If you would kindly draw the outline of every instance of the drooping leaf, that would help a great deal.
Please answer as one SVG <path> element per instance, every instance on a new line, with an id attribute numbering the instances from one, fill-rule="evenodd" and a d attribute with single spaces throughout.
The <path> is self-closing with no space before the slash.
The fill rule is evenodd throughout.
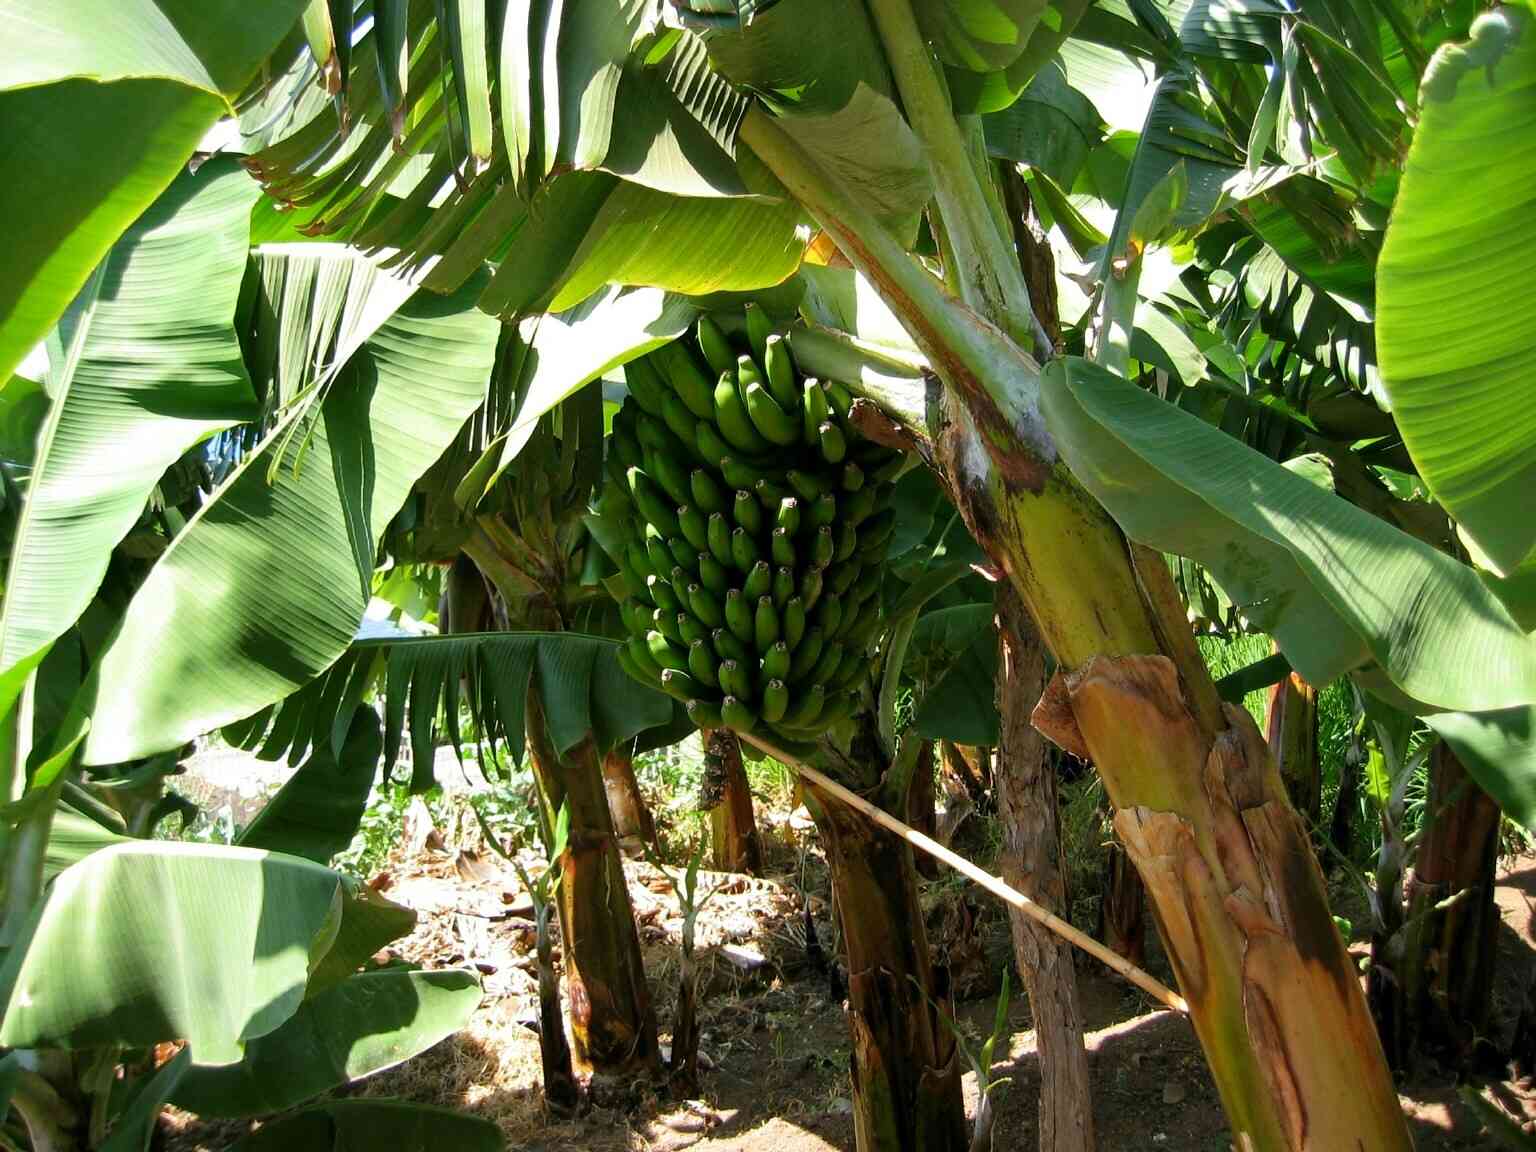
<path id="1" fill-rule="evenodd" d="M 247 259 L 247 222 L 255 189 L 233 163 L 218 159 L 179 179 L 114 245 L 60 324 L 50 355 L 51 406 L 37 443 L 25 506 L 17 528 L 0 620 L 0 669 L 36 658 L 77 619 L 95 594 L 114 548 L 134 524 L 165 470 L 202 437 L 255 414 L 255 401 L 235 333 L 235 315 Z"/>
<path id="2" fill-rule="evenodd" d="M 356 832 L 374 782 L 383 745 L 377 715 L 369 708 L 356 708 L 351 714 L 349 733 L 339 757 L 333 755 L 330 741 L 320 741 L 311 751 L 311 755 L 285 783 L 237 838 L 238 845 L 299 856 L 323 864 L 348 846 Z"/>
<path id="3" fill-rule="evenodd" d="M 461 1152 L 503 1152 L 505 1145 L 499 1128 L 487 1120 L 444 1109 L 387 1099 L 355 1099 L 326 1102 L 268 1123 L 233 1146 L 232 1152 L 360 1152 L 364 1149 L 389 1148 L 393 1152 L 435 1152 L 447 1146 Z"/>
<path id="4" fill-rule="evenodd" d="M 982 118 L 989 153 L 996 157 L 1042 170 L 1061 186 L 1070 187 L 1087 156 L 1088 150 L 1099 140 L 1099 119 L 1089 99 L 1068 85 L 1063 71 L 1057 62 L 1045 66 L 1009 107 Z"/>
<path id="5" fill-rule="evenodd" d="M 71 866 L 95 852 L 125 842 L 128 838 L 105 827 L 89 817 L 61 805 L 55 813 L 45 855 L 43 876 L 46 883 Z"/>
<path id="6" fill-rule="evenodd" d="M 1074 472 L 1134 540 L 1202 562 L 1254 626 L 1275 636 L 1291 665 L 1309 682 L 1323 684 L 1344 673 L 1373 673 L 1385 681 L 1378 687 L 1429 707 L 1478 711 L 1519 706 L 1536 698 L 1536 645 L 1471 569 L 1251 450 L 1203 421 L 1086 361 L 1068 357 L 1049 365 L 1043 377 L 1042 408 L 1063 456 Z"/>
<path id="7" fill-rule="evenodd" d="M 987 72 L 1006 68 L 1021 55 L 1049 3 L 1045 0 L 931 0 L 913 6 L 919 25 L 939 56 L 946 64 L 979 72 Z"/>
<path id="8" fill-rule="evenodd" d="M 378 538 L 419 476 L 431 465 L 485 395 L 499 326 L 472 306 L 475 284 L 453 298 L 419 294 L 381 326 L 346 367 L 300 433 L 288 435 L 304 411 L 278 427 L 243 463 L 167 550 L 135 597 L 126 619 L 96 667 L 94 725 L 86 746 L 85 763 L 113 763 L 153 753 L 246 715 L 290 694 L 332 663 L 347 648 L 366 607 Z"/>
<path id="9" fill-rule="evenodd" d="M 457 748 L 464 738 L 457 721 L 460 704 L 466 706 L 476 738 L 501 741 L 515 761 L 520 761 L 525 742 L 525 702 L 530 683 L 536 675 L 551 741 L 561 754 L 591 735 L 601 752 L 672 720 L 671 699 L 627 676 L 616 662 L 617 641 L 571 632 L 492 632 L 356 641 L 350 652 L 324 675 L 284 702 L 277 714 L 247 734 L 249 747 L 265 738 L 281 741 L 275 755 L 291 747 L 301 749 L 328 739 L 335 723 L 336 683 L 352 679 L 359 669 L 378 668 L 385 715 L 384 772 L 390 772 L 407 737 L 411 741 L 415 788 L 431 787 L 433 750 L 443 736 Z"/>
<path id="10" fill-rule="evenodd" d="M 1527 505 L 1536 484 L 1536 411 L 1530 386 L 1536 357 L 1536 326 L 1519 302 L 1528 288 L 1527 254 L 1536 243 L 1536 12 L 1527 4 L 1510 4 L 1483 15 L 1473 24 L 1471 43 L 1443 47 L 1429 66 L 1421 91 L 1421 112 L 1379 263 L 1378 340 L 1382 374 L 1403 439 L 1424 481 L 1502 574 L 1514 570 L 1536 545 L 1536 527 Z"/>
<path id="11" fill-rule="evenodd" d="M 464 1027 L 483 996 L 476 974 L 463 970 L 423 972 L 396 968 L 358 974 L 304 1001 L 279 1028 L 248 1043 L 240 1063 L 223 1067 L 193 1069 L 177 1086 L 172 1100 L 179 1106 L 207 1117 L 251 1116 L 283 1111 L 327 1091 L 400 1064 Z"/>
<path id="12" fill-rule="evenodd" d="M 995 703 L 998 648 L 995 632 L 989 628 L 980 632 L 970 646 L 938 681 L 922 693 L 914 719 L 918 733 L 926 739 L 947 740 L 966 745 L 994 745 L 998 740 L 1000 717 Z"/>
<path id="13" fill-rule="evenodd" d="M 1424 720 L 1452 748 L 1463 765 L 1482 788 L 1496 800 L 1504 813 L 1528 829 L 1536 832 L 1536 708 L 1522 707 L 1481 713 L 1451 712 L 1428 715 Z"/>
<path id="14" fill-rule="evenodd" d="M 0 7 L 0 24 L 10 29 L 11 47 L 0 60 L 0 120 L 6 147 L 0 166 L 0 218 L 27 224 L 9 231 L 4 273 L 0 277 L 0 380 L 7 380 L 18 363 L 47 333 L 124 230 L 149 207 L 187 161 L 205 131 L 230 110 L 229 102 L 297 21 L 305 0 L 281 0 L 256 6 L 235 0 L 82 0 L 6 0 Z"/>
<path id="15" fill-rule="evenodd" d="M 244 1042 L 276 1029 L 302 1002 L 310 969 L 330 946 L 337 930 L 343 895 L 341 877 L 310 862 L 251 850 L 159 841 L 132 841 L 97 851 L 60 875 L 0 972 L 6 1002 L 0 1042 L 15 1047 L 149 1046 L 163 1041 L 187 1039 L 199 1063 L 230 1063 L 240 1058 Z"/>

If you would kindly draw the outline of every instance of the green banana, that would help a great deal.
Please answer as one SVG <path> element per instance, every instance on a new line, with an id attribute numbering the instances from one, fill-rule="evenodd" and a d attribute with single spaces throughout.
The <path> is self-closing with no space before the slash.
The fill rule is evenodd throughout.
<path id="1" fill-rule="evenodd" d="M 677 566 L 683 568 L 691 577 L 697 573 L 699 553 L 687 540 L 681 537 L 677 537 L 668 541 L 668 548 Z"/>
<path id="2" fill-rule="evenodd" d="M 760 469 L 733 456 L 727 455 L 720 459 L 720 470 L 727 484 L 734 489 L 747 489 L 755 492 L 758 485 L 766 481 Z"/>
<path id="3" fill-rule="evenodd" d="M 645 646 L 653 661 L 662 669 L 686 670 L 686 656 L 681 650 L 673 645 L 664 634 L 651 629 L 645 636 Z"/>
<path id="4" fill-rule="evenodd" d="M 827 490 L 826 482 L 820 478 L 797 469 L 788 469 L 785 474 L 785 478 L 791 488 L 799 498 L 809 504 L 813 502 Z"/>
<path id="5" fill-rule="evenodd" d="M 717 673 L 721 689 L 729 694 L 748 699 L 752 694 L 752 684 L 750 675 L 744 662 L 728 659 L 720 663 Z"/>
<path id="6" fill-rule="evenodd" d="M 679 527 L 675 510 L 660 487 L 639 468 L 632 467 L 625 473 L 630 494 L 644 520 L 658 528 L 664 536 L 679 535 Z"/>
<path id="7" fill-rule="evenodd" d="M 736 451 L 722 437 L 712 421 L 701 421 L 697 425 L 695 443 L 700 458 L 708 465 L 718 465 L 721 460 Z"/>
<path id="8" fill-rule="evenodd" d="M 801 394 L 788 342 L 783 335 L 775 333 L 767 338 L 763 355 L 763 362 L 768 388 L 773 397 L 787 413 L 797 413 L 801 400 Z"/>
<path id="9" fill-rule="evenodd" d="M 676 614 L 677 626 L 684 645 L 691 645 L 697 641 L 708 642 L 709 631 L 706 625 L 690 611 L 681 611 Z"/>
<path id="10" fill-rule="evenodd" d="M 764 438 L 774 444 L 783 447 L 795 444 L 800 438 L 796 421 L 775 399 L 760 381 L 754 380 L 743 387 L 743 398 L 746 409 L 755 427 Z"/>
<path id="11" fill-rule="evenodd" d="M 763 689 L 761 705 L 761 718 L 770 723 L 781 719 L 787 711 L 789 700 L 788 689 L 782 680 L 774 678 L 768 681 Z"/>
<path id="12" fill-rule="evenodd" d="M 721 714 L 724 725 L 740 733 L 750 733 L 756 726 L 758 719 L 746 703 L 733 696 L 727 696 L 721 704 Z"/>
<path id="13" fill-rule="evenodd" d="M 651 627 L 658 631 L 669 641 L 678 645 L 686 644 L 677 625 L 677 617 L 683 613 L 668 613 L 662 609 L 658 608 L 652 611 Z"/>
<path id="14" fill-rule="evenodd" d="M 718 563 L 728 568 L 734 563 L 731 547 L 731 528 L 723 513 L 710 514 L 707 524 L 707 544 L 709 553 Z"/>
<path id="15" fill-rule="evenodd" d="M 781 609 L 793 596 L 796 590 L 794 571 L 791 567 L 781 566 L 775 570 L 771 591 L 771 598 L 776 609 Z"/>
<path id="16" fill-rule="evenodd" d="M 689 477 L 689 484 L 692 501 L 706 516 L 713 513 L 726 511 L 726 493 L 705 468 L 694 468 Z"/>
<path id="17" fill-rule="evenodd" d="M 759 561 L 753 567 L 746 577 L 742 589 L 749 602 L 754 602 L 761 597 L 767 595 L 771 592 L 773 579 L 771 566 L 765 561 Z"/>
<path id="18" fill-rule="evenodd" d="M 776 514 L 783 500 L 790 497 L 788 490 L 764 478 L 756 481 L 753 487 L 754 493 L 765 511 Z"/>
<path id="19" fill-rule="evenodd" d="M 770 553 L 775 564 L 794 568 L 796 561 L 796 557 L 792 534 L 783 527 L 774 528 L 771 538 L 771 544 Z"/>
<path id="20" fill-rule="evenodd" d="M 618 461 L 619 467 L 619 478 L 630 467 L 640 466 L 642 462 L 642 447 L 631 427 L 620 432 L 616 420 L 614 430 L 609 439 L 610 445 L 610 459 Z"/>
<path id="21" fill-rule="evenodd" d="M 678 601 L 680 611 L 690 604 L 690 597 L 689 590 L 694 582 L 689 572 L 680 565 L 676 565 L 672 569 L 670 575 L 670 582 Z"/>
<path id="22" fill-rule="evenodd" d="M 788 679 L 793 683 L 800 683 L 816 664 L 820 656 L 824 643 L 824 631 L 818 626 L 813 626 L 806 631 L 801 643 L 794 648 Z"/>
<path id="23" fill-rule="evenodd" d="M 760 558 L 760 551 L 754 536 L 739 526 L 731 534 L 731 556 L 736 568 L 743 572 L 749 572 Z"/>
<path id="24" fill-rule="evenodd" d="M 782 499 L 779 504 L 775 517 L 776 527 L 782 529 L 792 536 L 799 530 L 801 523 L 801 504 L 797 497 L 790 496 Z"/>
<path id="25" fill-rule="evenodd" d="M 844 632 L 844 643 L 856 649 L 862 654 L 866 652 L 880 621 L 880 604 L 877 597 L 871 597 L 860 608 L 857 616 L 852 623 L 846 626 Z"/>
<path id="26" fill-rule="evenodd" d="M 857 527 L 851 522 L 844 520 L 839 522 L 835 546 L 832 559 L 834 563 L 840 563 L 849 559 L 857 548 L 859 537 Z"/>
<path id="27" fill-rule="evenodd" d="M 676 612 L 682 608 L 672 584 L 669 578 L 653 575 L 648 577 L 646 587 L 651 599 L 657 607 L 667 611 Z"/>
<path id="28" fill-rule="evenodd" d="M 660 416 L 662 401 L 666 393 L 665 387 L 654 367 L 643 358 L 631 361 L 624 366 L 625 381 L 630 394 L 644 411 L 654 416 Z"/>
<path id="29" fill-rule="evenodd" d="M 689 701 L 704 697 L 707 693 L 703 686 L 685 670 L 665 669 L 661 675 L 661 686 L 664 691 L 686 705 Z"/>
<path id="30" fill-rule="evenodd" d="M 699 559 L 699 576 L 701 584 L 717 597 L 723 597 L 730 583 L 726 568 L 717 560 L 711 552 L 701 552 Z"/>
<path id="31" fill-rule="evenodd" d="M 735 448 L 743 451 L 760 453 L 767 451 L 771 444 L 759 433 L 749 416 L 747 408 L 738 386 L 735 373 L 723 373 L 714 389 L 715 423 L 724 439 Z"/>
<path id="32" fill-rule="evenodd" d="M 823 526 L 817 529 L 812 541 L 810 553 L 810 562 L 813 568 L 825 568 L 832 562 L 835 552 L 835 543 L 831 527 Z"/>
<path id="33" fill-rule="evenodd" d="M 823 569 L 811 567 L 806 569 L 802 575 L 799 592 L 808 614 L 813 609 L 821 596 L 824 582 Z"/>
<path id="34" fill-rule="evenodd" d="M 892 535 L 895 524 L 895 511 L 889 508 L 870 517 L 862 526 L 859 533 L 858 551 L 861 556 L 867 556 L 888 543 Z"/>
<path id="35" fill-rule="evenodd" d="M 880 490 L 874 485 L 868 485 L 846 495 L 839 501 L 838 519 L 856 527 L 872 514 Z"/>
<path id="36" fill-rule="evenodd" d="M 824 730 L 832 727 L 851 716 L 857 705 L 857 698 L 853 693 L 845 692 L 829 693 L 816 723 Z"/>
<path id="37" fill-rule="evenodd" d="M 733 588 L 727 592 L 725 599 L 724 617 L 726 626 L 733 635 L 745 645 L 753 644 L 754 638 L 754 625 L 752 609 L 740 590 Z"/>
<path id="38" fill-rule="evenodd" d="M 637 679 L 646 680 L 654 685 L 662 676 L 662 669 L 641 637 L 636 635 L 629 638 L 623 649 L 630 659 L 631 663 L 643 673 Z"/>
<path id="39" fill-rule="evenodd" d="M 841 596 L 846 593 L 858 576 L 861 565 L 855 560 L 851 559 L 830 569 L 827 574 L 827 586 L 834 595 Z"/>
<path id="40" fill-rule="evenodd" d="M 850 461 L 844 465 L 840 480 L 840 485 L 843 491 L 851 493 L 859 491 L 864 487 L 866 478 L 863 470 L 857 463 Z"/>
<path id="41" fill-rule="evenodd" d="M 847 386 L 837 381 L 826 381 L 825 387 L 828 400 L 833 412 L 840 418 L 846 420 L 853 401 L 853 396 Z"/>
<path id="42" fill-rule="evenodd" d="M 796 649 L 804 636 L 806 625 L 806 613 L 803 600 L 798 596 L 791 596 L 782 608 L 782 620 L 784 641 L 790 651 Z"/>
<path id="43" fill-rule="evenodd" d="M 699 419 L 713 419 L 712 387 L 709 377 L 699 366 L 693 355 L 682 341 L 674 341 L 652 352 L 650 359 L 656 361 L 662 375 L 691 414 Z"/>
<path id="44" fill-rule="evenodd" d="M 822 600 L 817 615 L 816 623 L 821 627 L 829 639 L 835 637 L 838 633 L 838 628 L 844 616 L 844 611 L 841 599 L 838 595 L 827 595 Z"/>
<path id="45" fill-rule="evenodd" d="M 650 569 L 657 573 L 669 573 L 676 562 L 672 557 L 664 537 L 654 524 L 648 523 L 644 527 L 644 549 Z"/>
<path id="46" fill-rule="evenodd" d="M 845 600 L 862 605 L 877 595 L 883 576 L 883 569 L 876 565 L 865 565 L 860 568 L 858 576 Z"/>
<path id="47" fill-rule="evenodd" d="M 739 661 L 746 661 L 749 657 L 749 652 L 743 643 L 728 629 L 721 627 L 711 631 L 711 643 L 718 656 L 722 659 L 733 659 Z"/>
<path id="48" fill-rule="evenodd" d="M 767 651 L 778 639 L 780 634 L 780 623 L 778 613 L 771 598 L 766 596 L 758 598 L 753 616 L 753 643 L 759 652 Z"/>
<path id="49" fill-rule="evenodd" d="M 789 674 L 792 659 L 789 646 L 784 641 L 779 641 L 767 649 L 761 660 L 762 675 L 768 679 L 785 679 Z"/>
<path id="50" fill-rule="evenodd" d="M 720 706 L 698 699 L 687 701 L 685 706 L 690 721 L 702 729 L 711 729 L 723 727 L 724 723 Z"/>
<path id="51" fill-rule="evenodd" d="M 749 532 L 755 534 L 761 530 L 763 517 L 761 507 L 753 495 L 745 489 L 740 489 L 735 492 L 732 510 L 732 514 L 737 524 Z"/>
<path id="52" fill-rule="evenodd" d="M 717 669 L 718 663 L 710 646 L 704 640 L 696 640 L 689 645 L 688 660 L 688 667 L 695 679 L 711 688 L 720 688 Z"/>
<path id="53" fill-rule="evenodd" d="M 709 315 L 700 315 L 696 327 L 696 335 L 700 349 L 712 372 L 718 374 L 734 366 L 736 355 L 727 336 L 717 323 Z"/>
<path id="54" fill-rule="evenodd" d="M 811 524 L 817 526 L 829 526 L 837 520 L 837 501 L 835 496 L 829 492 L 825 492 L 812 501 L 809 511 L 809 519 Z"/>
<path id="55" fill-rule="evenodd" d="M 712 629 L 720 627 L 724 622 L 724 614 L 720 602 L 712 592 L 698 584 L 693 584 L 688 587 L 688 604 L 693 614 L 707 627 Z"/>
<path id="56" fill-rule="evenodd" d="M 652 610 L 638 599 L 632 598 L 620 602 L 620 614 L 626 631 L 630 633 L 642 632 L 648 628 Z"/>
<path id="57" fill-rule="evenodd" d="M 817 449 L 820 443 L 819 426 L 830 418 L 830 409 L 827 402 L 825 392 L 820 382 L 814 378 L 806 378 L 801 385 L 802 439 L 806 446 Z"/>
<path id="58" fill-rule="evenodd" d="M 683 538 L 697 552 L 705 552 L 708 548 L 708 523 L 705 513 L 692 505 L 685 503 L 678 508 L 678 519 Z"/>
<path id="59" fill-rule="evenodd" d="M 818 441 L 822 456 L 830 464 L 834 465 L 843 461 L 847 451 L 847 442 L 841 429 L 830 421 L 825 421 L 818 426 Z"/>
<path id="60" fill-rule="evenodd" d="M 690 405 L 686 404 L 681 397 L 673 393 L 668 393 L 662 400 L 662 418 L 672 433 L 685 445 L 696 445 L 698 420 Z"/>
<path id="61" fill-rule="evenodd" d="M 636 662 L 626 646 L 621 646 L 616 650 L 615 655 L 618 662 L 623 670 L 634 679 L 651 687 L 655 686 L 657 678 L 649 676 Z"/>
<path id="62" fill-rule="evenodd" d="M 769 336 L 773 334 L 773 325 L 762 306 L 754 302 L 750 302 L 745 306 L 746 326 L 748 341 L 754 356 L 760 359 L 764 356 Z"/>
<path id="63" fill-rule="evenodd" d="M 797 698 L 781 719 L 786 726 L 801 727 L 814 724 L 824 707 L 825 691 L 821 685 L 815 684 L 800 693 Z"/>

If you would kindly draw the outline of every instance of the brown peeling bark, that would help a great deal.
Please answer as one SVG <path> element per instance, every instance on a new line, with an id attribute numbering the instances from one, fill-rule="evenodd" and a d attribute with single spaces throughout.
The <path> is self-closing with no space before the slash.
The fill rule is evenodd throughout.
<path id="1" fill-rule="evenodd" d="M 1318 727 L 1317 690 L 1293 671 L 1270 689 L 1268 704 L 1268 742 L 1293 805 L 1311 828 L 1319 827 L 1321 820 L 1321 764 L 1318 752 Z"/>
<path id="2" fill-rule="evenodd" d="M 1013 589 L 1003 584 L 996 593 L 1001 648 L 999 670 L 1000 743 L 995 778 L 998 808 L 1003 827 L 1002 875 L 1005 881 L 1050 911 L 1066 916 L 1064 870 L 1055 772 L 1045 740 L 1030 724 L 1030 713 L 1045 684 L 1045 653 Z M 1031 1004 L 1041 1075 L 1039 1146 L 1044 1152 L 1091 1152 L 1095 1145 L 1088 1063 L 1071 946 L 1016 909 L 1010 909 L 1015 956 Z"/>
<path id="3" fill-rule="evenodd" d="M 542 800 L 551 816 L 563 805 L 569 809 L 569 845 L 560 860 L 561 878 L 557 898 L 567 984 L 572 1053 L 578 1074 L 621 1073 L 653 1067 L 658 1057 L 656 1027 L 625 875 L 617 849 L 596 747 L 589 737 L 559 757 L 547 733 L 537 681 L 528 686 L 527 725 L 530 757 Z"/>
<path id="4" fill-rule="evenodd" d="M 1145 966 L 1145 889 L 1139 874 L 1122 846 L 1116 841 L 1108 846 L 1102 888 L 1098 929 L 1099 938 L 1117 953 L 1138 966 Z"/>
<path id="5" fill-rule="evenodd" d="M 714 729 L 703 734 L 706 751 L 706 779 L 713 779 L 714 786 L 707 786 L 712 841 L 712 865 L 718 871 L 761 874 L 763 867 L 761 843 L 756 825 L 749 782 L 745 772 L 738 737 L 728 729 Z"/>
<path id="6" fill-rule="evenodd" d="M 632 757 L 626 749 L 616 747 L 608 752 L 602 759 L 602 774 L 610 814 L 616 836 L 627 845 L 656 847 L 656 835 L 653 818 L 641 792 L 635 775 Z"/>

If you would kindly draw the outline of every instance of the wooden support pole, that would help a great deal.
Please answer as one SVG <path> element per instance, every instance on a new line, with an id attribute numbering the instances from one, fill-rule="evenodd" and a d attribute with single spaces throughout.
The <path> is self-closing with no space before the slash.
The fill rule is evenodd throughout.
<path id="1" fill-rule="evenodd" d="M 739 736 L 793 769 L 805 779 L 905 840 L 914 847 L 934 857 L 1032 918 L 1049 930 L 1093 956 L 1167 1007 L 1182 1014 L 1188 1014 L 1188 1005 L 1183 997 L 1165 986 L 1148 973 L 1004 882 L 795 757 L 756 734 L 743 733 Z"/>

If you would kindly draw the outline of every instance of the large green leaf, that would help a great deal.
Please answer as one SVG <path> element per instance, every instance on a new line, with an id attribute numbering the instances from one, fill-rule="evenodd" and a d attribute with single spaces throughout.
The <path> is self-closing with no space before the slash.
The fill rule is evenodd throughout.
<path id="1" fill-rule="evenodd" d="M 91 818 L 62 805 L 54 815 L 44 859 L 44 881 L 50 881 L 65 870 L 91 854 L 128 840 L 124 835 L 110 830 Z"/>
<path id="2" fill-rule="evenodd" d="M 1453 712 L 1434 714 L 1425 718 L 1430 727 L 1444 739 L 1480 786 L 1496 800 L 1504 813 L 1532 831 L 1536 831 L 1536 708 L 1524 707 L 1481 713 Z"/>
<path id="3" fill-rule="evenodd" d="M 298 1105 L 328 1090 L 390 1068 L 423 1051 L 465 1026 L 481 999 L 480 983 L 472 971 L 452 970 L 430 972 L 390 969 L 358 974 L 309 999 L 276 1030 L 249 1042 L 239 1064 L 216 1068 L 196 1068 L 183 1078 L 172 1097 L 175 1104 L 204 1116 L 251 1116 L 281 1111 Z"/>
<path id="4" fill-rule="evenodd" d="M 393 1152 L 438 1152 L 447 1147 L 459 1152 L 502 1152 L 505 1146 L 500 1130 L 490 1121 L 439 1108 L 386 1099 L 354 1099 L 328 1102 L 273 1121 L 235 1144 L 230 1152 L 366 1152 L 386 1148 Z"/>
<path id="5" fill-rule="evenodd" d="M 449 299 L 421 292 L 383 324 L 332 384 L 321 406 L 295 410 L 237 470 L 168 549 L 135 597 L 122 628 L 96 665 L 94 723 L 85 751 L 86 763 L 115 763 L 160 751 L 282 699 L 331 664 L 348 646 L 366 607 L 378 538 L 419 476 L 435 461 L 485 395 L 500 326 L 471 306 L 478 283 Z"/>
<path id="6" fill-rule="evenodd" d="M 1202 562 L 1257 629 L 1274 634 L 1290 663 L 1310 682 L 1323 684 L 1344 673 L 1375 673 L 1385 679 L 1377 687 L 1431 708 L 1482 711 L 1536 702 L 1536 645 L 1475 571 L 1255 452 L 1203 421 L 1086 361 L 1067 357 L 1050 365 L 1043 376 L 1042 409 L 1063 456 L 1074 472 L 1134 540 Z"/>
<path id="7" fill-rule="evenodd" d="M 1536 245 L 1536 19 L 1529 4 L 1511 4 L 1484 15 L 1473 25 L 1471 43 L 1441 48 L 1426 73 L 1421 92 L 1421 112 L 1379 262 L 1377 337 L 1381 370 L 1399 429 L 1422 478 L 1502 574 L 1514 570 L 1536 545 L 1536 523 L 1527 504 L 1536 486 L 1536 412 L 1531 384 L 1536 365 L 1536 328 L 1524 303 L 1530 278 L 1527 255 Z"/>
<path id="8" fill-rule="evenodd" d="M 199 1063 L 229 1063 L 239 1059 L 245 1042 L 276 1029 L 301 1003 L 311 968 L 329 948 L 337 932 L 343 900 L 342 878 L 312 862 L 245 849 L 155 841 L 133 841 L 97 851 L 59 876 L 0 972 L 6 1002 L 0 1043 L 15 1047 L 147 1046 L 175 1039 L 188 1040 Z"/>
<path id="9" fill-rule="evenodd" d="M 333 754 L 330 740 L 317 742 L 309 757 L 285 783 L 238 837 L 238 845 L 289 854 L 324 864 L 349 845 L 356 832 L 376 776 L 382 744 L 378 718 L 370 708 L 356 708 L 351 715 L 348 735 L 339 756 Z"/>
<path id="10" fill-rule="evenodd" d="M 920 735 L 928 739 L 943 739 L 969 745 L 993 745 L 998 739 L 1000 718 L 996 704 L 996 685 L 998 646 L 995 631 L 987 627 L 978 633 L 970 646 L 938 681 L 923 692 L 913 721 Z"/>
<path id="11" fill-rule="evenodd" d="M 298 19 L 305 0 L 280 0 L 258 4 L 229 0 L 0 0 L 0 26 L 9 29 L 9 48 L 0 59 L 0 218 L 10 221 L 4 271 L 0 276 L 0 380 L 8 379 L 17 364 L 49 330 L 126 227 L 149 207 L 187 161 L 205 131 L 230 110 L 229 102 Z"/>
<path id="12" fill-rule="evenodd" d="M 0 670 L 34 659 L 72 624 L 95 595 L 113 549 L 139 518 L 154 487 L 171 464 L 205 435 L 255 414 L 254 398 L 233 325 L 247 259 L 248 217 L 255 194 L 251 181 L 231 162 L 219 158 L 180 178 L 116 243 L 63 318 L 51 349 L 50 389 L 52 405 L 38 439 L 25 505 L 17 528 L 0 621 Z"/>
<path id="13" fill-rule="evenodd" d="M 928 0 L 913 7 L 925 36 L 934 44 L 938 55 L 947 64 L 980 73 L 1007 68 L 1024 50 L 1044 11 L 1051 6 L 1047 0 Z"/>

